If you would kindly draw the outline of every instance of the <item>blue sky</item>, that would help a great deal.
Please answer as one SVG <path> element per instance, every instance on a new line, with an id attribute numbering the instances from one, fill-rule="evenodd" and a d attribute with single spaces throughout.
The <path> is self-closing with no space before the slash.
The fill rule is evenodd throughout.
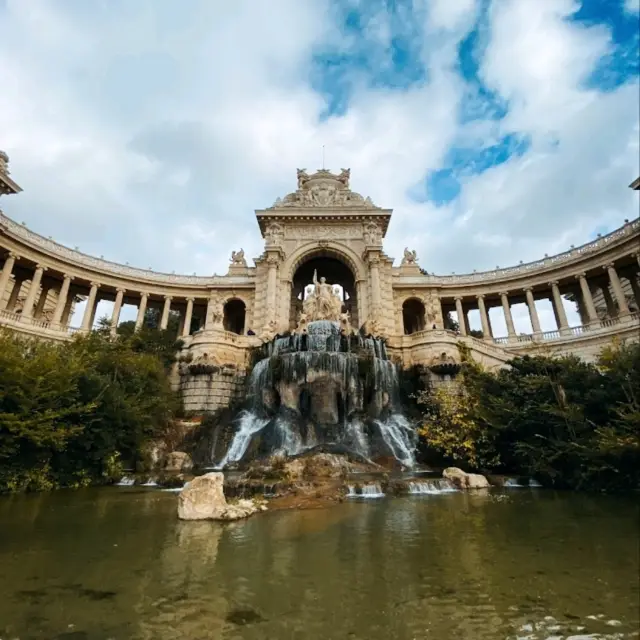
<path id="1" fill-rule="evenodd" d="M 295 167 L 318 168 L 324 144 L 328 168 L 351 167 L 352 187 L 395 213 L 384 245 L 389 256 L 399 259 L 406 245 L 417 250 L 420 264 L 432 273 L 460 273 L 536 259 L 581 244 L 637 215 L 638 197 L 627 186 L 638 174 L 638 40 L 639 0 L 284 0 L 269 3 L 256 0 L 190 0 L 188 12 L 175 0 L 0 0 L 0 146 L 10 154 L 12 174 L 25 192 L 1 202 L 4 212 L 44 235 L 104 258 L 170 272 L 225 273 L 231 250 L 243 247 L 248 257 L 260 255 L 262 246 L 253 212 L 295 188 Z"/>

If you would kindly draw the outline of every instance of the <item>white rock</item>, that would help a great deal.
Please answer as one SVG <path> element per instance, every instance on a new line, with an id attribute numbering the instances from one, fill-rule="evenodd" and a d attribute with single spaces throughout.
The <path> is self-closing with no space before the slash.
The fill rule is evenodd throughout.
<path id="1" fill-rule="evenodd" d="M 166 471 L 176 472 L 187 471 L 191 470 L 193 466 L 193 463 L 190 455 L 185 452 L 176 451 L 168 453 L 166 457 L 165 468 Z"/>
<path id="2" fill-rule="evenodd" d="M 458 468 L 454 467 L 449 467 L 443 471 L 443 478 L 448 480 L 459 489 L 479 489 L 488 488 L 490 485 L 487 479 L 483 475 L 477 474 L 469 474 Z"/>
<path id="3" fill-rule="evenodd" d="M 235 520 L 247 517 L 262 509 L 265 505 L 249 500 L 240 500 L 236 503 L 232 504 L 227 503 L 223 489 L 224 477 L 222 473 L 212 472 L 195 478 L 180 492 L 178 503 L 178 517 L 183 520 Z"/>

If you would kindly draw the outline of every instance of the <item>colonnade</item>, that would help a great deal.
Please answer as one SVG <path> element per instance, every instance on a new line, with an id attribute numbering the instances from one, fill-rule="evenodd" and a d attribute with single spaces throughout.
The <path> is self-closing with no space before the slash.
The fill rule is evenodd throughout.
<path id="1" fill-rule="evenodd" d="M 640 308 L 640 257 L 636 254 L 634 258 L 635 262 L 620 265 L 610 262 L 603 266 L 602 274 L 581 272 L 563 280 L 551 280 L 544 286 L 526 287 L 516 291 L 503 290 L 493 294 L 480 293 L 473 296 L 455 295 L 452 306 L 445 295 L 440 299 L 445 317 L 448 309 L 455 310 L 458 321 L 460 334 L 466 337 L 470 332 L 468 313 L 476 308 L 479 312 L 480 320 L 483 336 L 488 339 L 494 339 L 494 335 L 489 314 L 489 308 L 501 307 L 507 330 L 507 339 L 517 339 L 517 334 L 512 312 L 512 304 L 526 303 L 533 336 L 543 334 L 536 300 L 546 299 L 550 300 L 556 321 L 557 331 L 561 334 L 569 334 L 571 330 L 567 315 L 563 296 L 567 296 L 571 302 L 575 302 L 581 321 L 581 325 L 588 328 L 615 318 L 628 316 Z M 605 306 L 599 311 L 594 300 L 594 290 L 597 290 Z M 630 296 L 625 293 L 620 274 L 629 282 Z"/>
<path id="2" fill-rule="evenodd" d="M 68 273 L 51 272 L 42 264 L 28 264 L 12 251 L 5 254 L 0 274 L 0 316 L 10 319 L 58 331 L 80 330 L 87 333 L 94 325 L 98 303 L 103 300 L 114 301 L 108 322 L 112 333 L 116 333 L 123 307 L 127 304 L 137 306 L 135 332 L 142 328 L 147 310 L 155 306 L 160 312 L 159 328 L 166 331 L 172 311 L 180 313 L 179 338 L 190 336 L 193 318 L 200 318 L 199 327 L 210 328 L 214 326 L 214 313 L 221 302 L 212 290 L 201 296 L 180 296 L 136 290 L 129 290 L 95 281 L 78 278 Z M 70 328 L 74 305 L 84 300 L 85 306 L 79 327 Z"/>

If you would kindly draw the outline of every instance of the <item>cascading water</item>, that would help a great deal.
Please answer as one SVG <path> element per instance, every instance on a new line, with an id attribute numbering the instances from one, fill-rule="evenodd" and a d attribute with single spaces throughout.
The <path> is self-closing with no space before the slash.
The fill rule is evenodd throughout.
<path id="1" fill-rule="evenodd" d="M 225 454 L 216 466 L 220 468 L 254 457 L 280 453 L 295 455 L 317 446 L 333 447 L 337 452 L 352 452 L 363 458 L 393 457 L 406 467 L 414 466 L 415 432 L 401 412 L 396 365 L 388 359 L 384 341 L 378 338 L 341 334 L 340 323 L 324 320 L 309 322 L 306 333 L 276 338 L 262 347 L 262 352 L 249 377 L 246 407 L 234 422 L 235 431 Z"/>

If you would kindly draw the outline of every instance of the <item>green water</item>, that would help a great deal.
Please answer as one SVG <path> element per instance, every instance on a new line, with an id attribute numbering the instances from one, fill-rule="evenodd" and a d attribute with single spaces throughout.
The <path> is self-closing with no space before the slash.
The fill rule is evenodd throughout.
<path id="1" fill-rule="evenodd" d="M 0 639 L 94 640 L 121 639 L 170 640 L 254 639 L 357 640 L 388 639 L 617 638 L 637 637 L 639 597 L 638 512 L 632 500 L 519 489 L 485 495 L 451 494 L 349 502 L 327 510 L 269 513 L 238 523 L 179 522 L 176 518 L 177 495 L 152 489 L 109 488 L 0 498 Z"/>

